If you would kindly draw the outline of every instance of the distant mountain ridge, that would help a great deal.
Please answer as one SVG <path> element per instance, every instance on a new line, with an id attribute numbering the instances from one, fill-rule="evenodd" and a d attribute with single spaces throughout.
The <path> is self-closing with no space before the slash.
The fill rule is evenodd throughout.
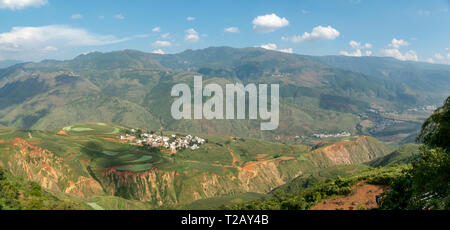
<path id="1" fill-rule="evenodd" d="M 0 70 L 1 68 L 5 68 L 21 63 L 23 63 L 23 61 L 13 60 L 1 60 L 0 63 Z"/>
<path id="2" fill-rule="evenodd" d="M 324 56 L 317 59 L 332 66 L 367 75 L 376 77 L 386 81 L 392 81 L 396 83 L 404 84 L 410 88 L 417 91 L 425 91 L 434 90 L 440 92 L 448 93 L 449 91 L 447 86 L 450 84 L 449 74 L 450 70 L 450 65 L 434 64 L 421 62 L 401 61 L 394 58 L 380 57 L 358 57 L 336 56 Z"/>

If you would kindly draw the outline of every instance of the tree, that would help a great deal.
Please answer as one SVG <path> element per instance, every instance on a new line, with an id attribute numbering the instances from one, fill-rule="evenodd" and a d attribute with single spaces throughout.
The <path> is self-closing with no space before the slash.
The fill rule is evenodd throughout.
<path id="1" fill-rule="evenodd" d="M 390 191 L 384 194 L 381 200 L 381 209 L 417 209 L 421 210 L 426 209 L 450 209 L 450 118 L 450 96 L 443 106 L 438 109 L 426 120 L 416 141 L 424 143 L 420 150 L 421 153 L 420 158 L 413 162 L 411 168 L 404 171 L 404 175 L 400 177 L 391 184 Z"/>
<path id="2" fill-rule="evenodd" d="M 445 104 L 434 112 L 425 122 L 422 127 L 421 132 L 417 139 L 418 142 L 421 142 L 431 148 L 440 147 L 448 151 L 450 150 L 450 97 L 448 97 L 445 102 Z"/>

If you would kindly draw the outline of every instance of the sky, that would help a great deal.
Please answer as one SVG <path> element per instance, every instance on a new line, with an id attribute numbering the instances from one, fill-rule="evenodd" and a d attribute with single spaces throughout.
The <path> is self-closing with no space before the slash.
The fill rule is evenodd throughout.
<path id="1" fill-rule="evenodd" d="M 277 1 L 257 0 L 240 1 L 236 0 L 167 0 L 163 1 L 143 0 L 79 0 L 75 1 L 63 0 L 0 0 L 0 60 L 38 61 L 45 59 L 72 59 L 78 55 L 95 51 L 106 52 L 115 50 L 132 49 L 161 54 L 178 53 L 188 49 L 200 49 L 212 46 L 251 47 L 260 47 L 290 53 L 313 55 L 382 56 L 388 56 L 407 61 L 419 61 L 444 64 L 450 64 L 450 0 L 320 0 L 281 0 Z"/>

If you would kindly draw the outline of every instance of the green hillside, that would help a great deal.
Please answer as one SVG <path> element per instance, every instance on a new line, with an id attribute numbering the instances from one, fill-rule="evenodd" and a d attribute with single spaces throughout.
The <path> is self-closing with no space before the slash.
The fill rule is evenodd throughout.
<path id="1" fill-rule="evenodd" d="M 390 90 L 397 93 L 406 103 L 409 100 L 418 100 L 430 103 L 437 103 L 432 99 L 447 97 L 449 92 L 447 85 L 450 83 L 448 72 L 450 69 L 449 65 L 436 65 L 427 63 L 407 62 L 402 61 L 392 58 L 370 57 L 363 57 L 331 56 L 324 56 L 317 59 L 332 66 L 378 78 L 382 80 Z M 425 96 L 422 92 L 428 92 Z M 393 83 L 401 83 L 399 84 L 391 84 Z"/>
<path id="2" fill-rule="evenodd" d="M 210 203 L 216 203 L 210 207 L 219 207 L 226 203 L 235 204 L 259 198 L 265 194 L 299 176 L 320 175 L 327 179 L 329 175 L 345 175 L 354 173 L 356 169 L 366 169 L 358 164 L 367 162 L 373 157 L 382 157 L 389 153 L 390 147 L 372 138 L 361 137 L 320 147 L 312 152 L 310 147 L 302 145 L 291 145 L 264 141 L 258 139 L 166 131 L 162 135 L 182 137 L 190 135 L 202 137 L 207 141 L 197 149 L 181 149 L 175 154 L 164 148 L 150 148 L 119 139 L 132 133 L 130 128 L 114 124 L 100 123 L 88 123 L 71 125 L 47 131 L 25 131 L 8 128 L 0 128 L 0 165 L 13 175 L 35 182 L 55 195 L 83 204 L 83 208 L 96 209 L 201 208 Z M 347 162 L 333 162 L 333 155 L 328 148 L 335 148 L 352 153 Z M 334 166 L 349 167 L 335 171 Z M 140 133 L 148 132 L 154 133 L 150 130 L 139 130 Z M 324 154 L 315 153 L 323 150 Z M 374 144 L 379 147 L 371 148 Z"/>
<path id="3" fill-rule="evenodd" d="M 67 61 L 45 61 L 38 63 L 26 63 L 0 69 L 0 125 L 24 129 L 47 130 L 76 123 L 91 122 L 111 122 L 128 126 L 155 129 L 162 127 L 168 130 L 271 139 L 279 138 L 288 143 L 296 143 L 295 136 L 304 136 L 303 141 L 315 144 L 320 140 L 311 139 L 313 134 L 332 134 L 348 132 L 354 135 L 370 135 L 389 142 L 411 141 L 423 121 L 431 112 L 421 107 L 440 102 L 450 85 L 448 78 L 450 70 L 440 66 L 428 65 L 417 77 L 405 78 L 412 66 L 421 70 L 423 64 L 385 65 L 392 72 L 388 78 L 379 77 L 376 72 L 344 67 L 315 57 L 284 53 L 255 48 L 236 49 L 228 47 L 213 47 L 201 50 L 189 50 L 178 54 L 160 55 L 128 50 L 105 53 L 96 52 L 83 55 Z M 169 112 L 173 99 L 170 95 L 171 86 L 182 82 L 192 85 L 194 74 L 204 75 L 204 83 L 217 83 L 221 85 L 233 83 L 280 83 L 280 127 L 272 132 L 258 132 L 260 121 L 224 120 L 201 121 L 191 120 L 173 120 Z M 425 85 L 422 79 L 435 79 L 441 90 L 437 91 L 433 88 L 420 88 L 414 86 Z M 364 64 L 357 63 L 353 65 L 375 69 L 377 65 L 369 60 Z"/>
<path id="4" fill-rule="evenodd" d="M 343 177 L 337 177 L 320 182 L 315 183 L 307 187 L 298 186 L 294 189 L 292 188 L 296 186 L 285 187 L 275 191 L 271 197 L 261 199 L 239 204 L 221 207 L 225 209 L 238 210 L 308 210 L 323 201 L 336 196 L 343 196 L 351 194 L 353 186 L 357 184 L 362 183 L 377 185 L 390 185 L 394 180 L 402 175 L 402 171 L 407 167 L 403 165 L 403 166 L 390 167 L 374 169 L 369 169 L 355 175 Z"/>
<path id="5" fill-rule="evenodd" d="M 257 193 L 244 193 L 242 194 L 232 195 L 216 197 L 205 199 L 198 200 L 191 203 L 186 206 L 185 208 L 189 210 L 216 210 L 222 208 L 223 206 L 227 206 L 236 205 L 260 199 L 266 197 L 270 196 L 269 195 Z"/>
<path id="6" fill-rule="evenodd" d="M 368 163 L 370 166 L 375 167 L 380 167 L 391 166 L 397 164 L 402 164 L 409 163 L 413 161 L 418 157 L 419 153 L 419 145 L 415 144 L 407 144 L 402 146 L 393 152 L 383 157 L 374 160 Z"/>
<path id="7" fill-rule="evenodd" d="M 327 198 L 348 193 L 350 187 L 360 182 L 386 185 L 397 178 L 406 165 L 418 159 L 418 145 L 404 143 L 414 142 L 424 121 L 450 92 L 450 71 L 446 66 L 395 61 L 388 58 L 374 58 L 316 57 L 284 53 L 255 48 L 214 47 L 201 50 L 189 50 L 178 54 L 160 55 L 128 50 L 105 53 L 96 52 L 78 56 L 72 60 L 62 61 L 49 60 L 36 63 L 24 63 L 0 69 L 0 165 L 8 175 L 6 179 L 14 185 L 2 207 L 10 209 L 31 209 L 26 200 L 30 200 L 46 209 L 202 209 L 233 208 L 306 209 Z M 193 75 L 203 74 L 204 84 L 215 83 L 221 85 L 239 83 L 280 84 L 280 124 L 278 129 L 268 132 L 260 131 L 260 120 L 174 120 L 169 111 L 174 98 L 170 96 L 171 87 L 180 82 L 193 86 Z M 166 146 L 154 147 L 152 141 L 143 142 L 143 133 L 160 136 Z M 189 138 L 203 142 L 192 142 L 174 150 L 169 148 L 169 143 Z M 13 194 L 31 194 L 24 197 Z"/>
<path id="8" fill-rule="evenodd" d="M 38 183 L 25 180 L 22 178 L 14 176 L 2 168 L 0 168 L 0 210 L 63 210 L 84 209 L 83 205 L 72 200 L 68 199 L 61 199 L 42 189 Z"/>
<path id="9" fill-rule="evenodd" d="M 223 209 L 244 210 L 308 210 L 319 204 L 327 204 L 332 201 L 336 208 L 342 207 L 344 199 L 356 194 L 358 185 L 368 184 L 381 186 L 382 192 L 375 198 L 372 190 L 366 191 L 366 194 L 359 194 L 359 196 L 367 195 L 372 201 L 376 200 L 378 209 L 389 210 L 448 210 L 450 205 L 449 192 L 449 176 L 448 172 L 450 163 L 448 139 L 449 132 L 450 98 L 447 98 L 445 104 L 434 112 L 423 125 L 418 139 L 423 145 L 408 144 L 401 147 L 389 154 L 362 165 L 356 165 L 332 167 L 309 174 L 302 175 L 279 187 L 272 191 L 270 196 L 246 202 L 236 204 L 224 203 Z M 358 205 L 359 209 L 365 209 L 364 205 L 353 200 L 351 209 Z M 342 198 L 337 202 L 330 198 Z"/>

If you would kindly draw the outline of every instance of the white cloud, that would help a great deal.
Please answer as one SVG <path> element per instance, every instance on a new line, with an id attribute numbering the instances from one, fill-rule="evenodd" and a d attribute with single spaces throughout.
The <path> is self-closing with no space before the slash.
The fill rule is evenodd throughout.
<path id="1" fill-rule="evenodd" d="M 397 49 L 385 49 L 381 52 L 386 56 L 393 57 L 400 60 L 405 61 L 418 61 L 418 57 L 417 53 L 413 50 L 410 50 L 403 54 Z"/>
<path id="2" fill-rule="evenodd" d="M 430 60 L 428 62 L 432 63 L 441 64 L 445 64 L 450 65 L 450 54 L 449 52 L 446 56 L 445 53 L 443 56 L 441 53 L 437 53 L 435 54 L 434 54 L 433 58 L 429 58 L 426 60 Z M 448 51 L 447 48 L 446 51 Z"/>
<path id="3" fill-rule="evenodd" d="M 165 52 L 161 49 L 155 49 L 157 50 L 153 50 L 152 53 L 155 54 L 165 54 Z"/>
<path id="4" fill-rule="evenodd" d="M 400 40 L 395 39 L 397 38 L 393 38 L 393 39 L 389 45 L 388 46 L 395 49 L 399 49 L 402 46 L 409 46 L 410 44 L 406 41 L 400 39 Z"/>
<path id="5" fill-rule="evenodd" d="M 80 14 L 73 14 L 71 17 L 71 19 L 81 19 L 84 17 Z"/>
<path id="6" fill-rule="evenodd" d="M 164 34 L 163 35 L 162 33 L 161 38 L 165 39 L 169 37 L 170 35 L 170 33 L 166 33 Z"/>
<path id="7" fill-rule="evenodd" d="M 229 28 L 225 28 L 224 31 L 230 33 L 239 33 L 240 32 L 239 28 L 235 27 L 227 27 Z"/>
<path id="8" fill-rule="evenodd" d="M 122 14 L 118 14 L 114 16 L 115 18 L 121 20 L 125 19 L 125 18 Z"/>
<path id="9" fill-rule="evenodd" d="M 346 51 L 340 51 L 340 55 L 347 56 L 361 57 L 362 55 L 362 53 L 360 49 L 359 49 L 355 50 L 355 51 L 351 53 Z"/>
<path id="10" fill-rule="evenodd" d="M 147 34 L 137 34 L 139 35 L 134 35 L 133 38 L 147 38 L 150 36 Z"/>
<path id="11" fill-rule="evenodd" d="M 59 50 L 55 47 L 51 46 L 48 46 L 42 49 L 43 52 L 55 52 Z"/>
<path id="12" fill-rule="evenodd" d="M 340 55 L 347 56 L 359 57 L 366 56 L 370 56 L 372 55 L 372 51 L 368 50 L 364 51 L 364 52 L 359 49 L 354 50 L 356 51 L 350 52 L 344 51 L 340 51 Z"/>
<path id="13" fill-rule="evenodd" d="M 161 30 L 161 28 L 159 27 L 154 27 L 152 30 L 152 32 L 160 32 Z"/>
<path id="14" fill-rule="evenodd" d="M 261 48 L 271 50 L 275 50 L 277 49 L 277 45 L 272 43 L 268 43 L 270 44 L 264 44 L 260 46 Z"/>
<path id="15" fill-rule="evenodd" d="M 0 43 L 2 46 L 6 45 L 10 45 L 17 48 L 18 47 L 25 46 L 34 43 L 50 42 L 51 41 L 64 40 L 66 44 L 75 46 L 80 45 L 102 45 L 116 43 L 123 40 L 116 39 L 114 36 L 106 35 L 108 36 L 92 34 L 83 29 L 74 28 L 64 25 L 48 25 L 50 26 L 34 27 L 13 27 L 10 32 L 2 33 L 0 35 Z"/>
<path id="16" fill-rule="evenodd" d="M 190 42 L 197 42 L 199 41 L 199 37 L 198 32 L 197 32 L 193 29 L 192 28 L 185 31 L 185 41 Z"/>
<path id="17" fill-rule="evenodd" d="M 195 19 L 195 17 L 187 17 L 186 20 L 189 21 L 194 21 Z"/>
<path id="18" fill-rule="evenodd" d="M 349 43 L 350 46 L 355 49 L 360 49 L 361 47 L 361 43 L 359 42 L 357 42 L 353 40 L 352 39 Z"/>
<path id="19" fill-rule="evenodd" d="M 167 41 L 163 41 L 158 40 L 157 42 L 156 40 L 153 44 L 153 46 L 160 47 L 167 47 L 172 45 L 171 42 Z"/>
<path id="20" fill-rule="evenodd" d="M 293 53 L 293 49 L 291 48 L 285 48 L 287 49 L 282 49 L 278 50 L 281 52 L 288 53 Z"/>
<path id="21" fill-rule="evenodd" d="M 98 16 L 98 18 L 102 20 L 103 18 L 104 20 L 105 16 Z"/>
<path id="22" fill-rule="evenodd" d="M 406 41 L 399 39 L 393 38 L 390 44 L 388 44 L 388 48 L 384 49 L 381 51 L 383 55 L 396 58 L 397 59 L 404 61 L 418 61 L 418 55 L 414 50 L 410 50 L 405 53 L 402 53 L 399 49 L 404 46 L 409 46 L 410 44 Z"/>
<path id="23" fill-rule="evenodd" d="M 129 38 L 118 39 L 114 36 L 110 35 L 100 35 L 91 33 L 83 29 L 74 28 L 64 25 L 48 25 L 50 26 L 34 27 L 13 27 L 10 32 L 0 33 L 0 60 L 3 54 L 9 58 L 17 58 L 22 59 L 32 54 L 37 56 L 43 53 L 41 51 L 55 51 L 71 47 L 88 46 L 98 46 L 112 44 L 121 42 L 131 39 Z"/>
<path id="24" fill-rule="evenodd" d="M 373 53 L 372 52 L 371 50 L 365 50 L 367 49 L 371 49 L 373 44 L 367 43 L 363 45 L 359 42 L 352 40 L 349 42 L 349 46 L 355 51 L 351 52 L 345 51 L 340 51 L 340 55 L 349 56 L 360 57 L 365 56 L 369 56 Z"/>
<path id="25" fill-rule="evenodd" d="M 301 10 L 301 14 L 307 14 L 309 12 L 303 9 Z"/>
<path id="26" fill-rule="evenodd" d="M 340 36 L 340 32 L 330 26 L 325 27 L 323 26 L 316 26 L 318 27 L 314 27 L 311 33 L 306 32 L 302 35 L 293 36 L 289 37 L 282 37 L 283 42 L 284 41 L 289 41 L 295 43 L 303 42 L 304 41 L 308 41 L 329 40 L 333 40 Z"/>
<path id="27" fill-rule="evenodd" d="M 256 17 L 252 22 L 254 26 L 253 27 L 254 31 L 261 33 L 268 33 L 273 32 L 276 30 L 289 25 L 289 21 L 285 18 L 281 18 L 275 14 L 274 13 L 261 16 Z"/>
<path id="28" fill-rule="evenodd" d="M 270 43 L 266 44 L 264 44 L 260 46 L 261 48 L 269 50 L 277 51 L 287 53 L 293 53 L 293 49 L 292 48 L 280 49 L 278 51 L 277 47 L 278 48 L 276 44 Z"/>
<path id="29" fill-rule="evenodd" d="M 0 9 L 20 10 L 21 10 L 28 7 L 39 7 L 47 4 L 48 3 L 47 0 L 0 0 Z"/>
<path id="30" fill-rule="evenodd" d="M 445 59 L 444 56 L 443 57 L 440 53 L 436 53 L 434 56 L 437 60 L 441 60 Z"/>

